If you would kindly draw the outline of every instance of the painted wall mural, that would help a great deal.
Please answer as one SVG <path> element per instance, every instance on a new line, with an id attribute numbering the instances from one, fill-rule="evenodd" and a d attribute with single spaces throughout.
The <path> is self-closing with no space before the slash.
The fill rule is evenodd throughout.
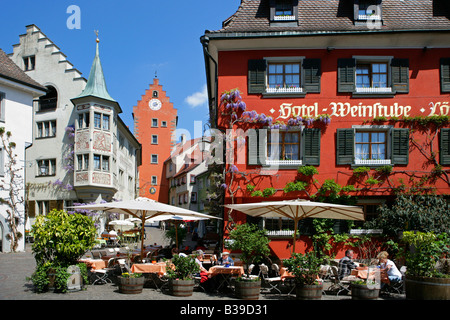
<path id="1" fill-rule="evenodd" d="M 93 150 L 98 151 L 111 152 L 111 135 L 107 133 L 99 131 L 94 131 L 93 134 Z"/>

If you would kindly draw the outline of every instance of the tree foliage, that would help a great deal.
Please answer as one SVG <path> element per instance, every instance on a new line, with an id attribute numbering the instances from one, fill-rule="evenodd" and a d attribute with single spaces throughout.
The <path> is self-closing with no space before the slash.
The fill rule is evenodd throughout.
<path id="1" fill-rule="evenodd" d="M 88 217 L 78 213 L 70 214 L 64 211 L 53 210 L 45 216 L 41 215 L 37 217 L 35 223 L 32 228 L 35 238 L 32 248 L 38 266 L 50 262 L 53 264 L 67 266 L 72 264 L 76 264 L 77 261 L 87 250 L 92 248 L 95 242 L 96 233 L 96 229 L 92 220 Z"/>
<path id="2" fill-rule="evenodd" d="M 229 236 L 230 240 L 233 240 L 230 246 L 230 250 L 239 250 L 242 252 L 241 259 L 248 265 L 252 263 L 256 263 L 262 261 L 262 259 L 270 254 L 270 250 L 268 245 L 270 241 L 265 234 L 265 230 L 260 230 L 257 225 L 245 223 L 246 224 L 237 225 L 236 228 L 231 231 Z"/>
<path id="3" fill-rule="evenodd" d="M 432 195 L 418 195 L 402 194 L 397 197 L 395 202 L 392 207 L 385 206 L 379 207 L 379 214 L 375 220 L 365 223 L 368 228 L 382 229 L 386 235 L 395 236 L 401 231 L 415 230 L 425 232 L 446 233 L 450 233 L 450 216 L 449 205 L 442 196 Z"/>

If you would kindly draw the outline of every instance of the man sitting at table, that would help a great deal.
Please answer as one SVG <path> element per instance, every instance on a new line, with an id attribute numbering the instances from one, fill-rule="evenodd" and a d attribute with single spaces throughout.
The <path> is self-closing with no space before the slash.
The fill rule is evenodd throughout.
<path id="1" fill-rule="evenodd" d="M 351 270 L 356 268 L 358 266 L 352 261 L 353 257 L 353 250 L 346 250 L 345 255 L 339 262 L 339 279 L 343 279 L 343 278 L 348 276 L 351 274 Z"/>
<path id="2" fill-rule="evenodd" d="M 233 266 L 234 264 L 234 262 L 230 256 L 229 258 L 229 252 L 225 251 L 222 254 L 222 258 L 221 256 L 218 260 L 218 263 L 219 265 L 228 267 L 229 266 Z"/>

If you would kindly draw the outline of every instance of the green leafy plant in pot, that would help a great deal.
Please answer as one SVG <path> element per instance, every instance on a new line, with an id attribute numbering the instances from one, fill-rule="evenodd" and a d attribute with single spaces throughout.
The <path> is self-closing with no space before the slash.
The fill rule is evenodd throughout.
<path id="1" fill-rule="evenodd" d="M 296 290 L 297 299 L 306 300 L 312 300 L 321 299 L 323 285 L 321 281 L 318 277 L 322 260 L 313 252 L 303 254 L 299 253 L 293 253 L 289 259 L 283 260 L 283 266 L 287 268 L 288 272 L 295 276 Z"/>
<path id="2" fill-rule="evenodd" d="M 237 279 L 236 284 L 236 294 L 238 298 L 255 300 L 259 298 L 259 293 L 261 284 L 261 280 L 256 277 L 250 277 L 250 273 L 249 268 L 251 264 L 256 264 L 262 261 L 264 257 L 268 256 L 271 253 L 268 245 L 270 241 L 267 237 L 264 230 L 261 230 L 255 225 L 244 223 L 246 224 L 237 225 L 236 228 L 231 231 L 229 237 L 231 241 L 228 249 L 241 251 L 240 259 L 244 262 L 247 270 L 246 275 Z"/>
<path id="3" fill-rule="evenodd" d="M 44 216 L 38 215 L 32 229 L 35 238 L 32 248 L 36 263 L 36 270 L 30 278 L 34 285 L 37 292 L 46 292 L 51 286 L 58 292 L 67 292 L 67 280 L 70 276 L 67 272 L 67 268 L 72 265 L 78 265 L 78 260 L 86 251 L 91 249 L 95 245 L 96 229 L 93 220 L 89 217 L 82 214 L 69 214 L 62 210 L 53 210 Z M 84 281 L 88 278 L 83 274 Z"/>
<path id="4" fill-rule="evenodd" d="M 407 299 L 434 300 L 450 300 L 450 276 L 448 268 L 446 270 L 438 268 L 439 264 L 446 261 L 448 264 L 448 259 L 445 259 L 450 252 L 450 237 L 447 233 L 437 234 L 432 232 L 404 231 L 400 241 L 408 246 L 402 252 L 404 256 L 407 269 L 405 282 L 406 294 Z"/>
<path id="5" fill-rule="evenodd" d="M 193 292 L 194 282 L 194 275 L 200 272 L 200 266 L 196 262 L 194 256 L 186 256 L 174 255 L 172 259 L 166 262 L 166 275 L 169 280 L 171 291 L 174 296 L 191 296 Z"/>

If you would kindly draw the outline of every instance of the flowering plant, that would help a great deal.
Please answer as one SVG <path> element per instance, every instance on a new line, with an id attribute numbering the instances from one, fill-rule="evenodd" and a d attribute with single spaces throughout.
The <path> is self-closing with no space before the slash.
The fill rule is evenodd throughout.
<path id="1" fill-rule="evenodd" d="M 122 276 L 124 278 L 138 278 L 142 276 L 142 274 L 140 273 L 131 273 L 125 272 L 127 273 L 122 273 L 121 277 Z"/>

